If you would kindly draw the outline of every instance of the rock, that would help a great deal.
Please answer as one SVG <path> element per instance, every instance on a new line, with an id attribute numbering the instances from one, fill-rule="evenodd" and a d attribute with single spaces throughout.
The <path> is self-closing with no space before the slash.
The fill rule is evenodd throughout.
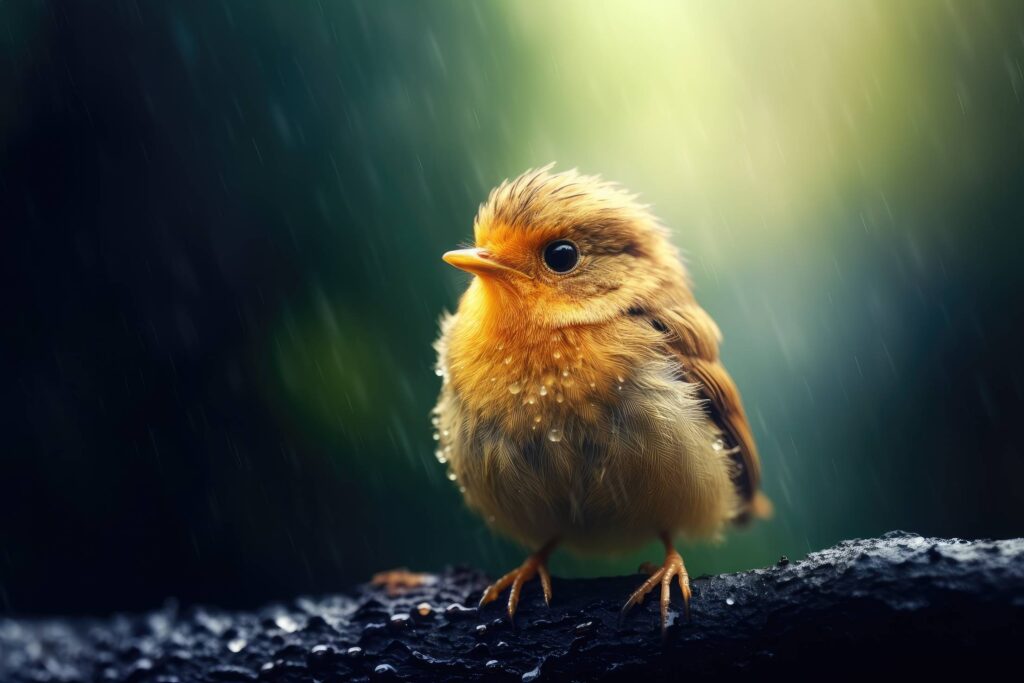
<path id="1" fill-rule="evenodd" d="M 526 587 L 514 627 L 505 620 L 501 601 L 478 611 L 473 608 L 488 580 L 479 572 L 449 568 L 432 583 L 392 597 L 367 584 L 342 595 L 272 606 L 250 613 L 230 613 L 208 608 L 181 610 L 172 605 L 159 612 L 104 620 L 0 619 L 0 681 L 78 681 L 311 680 L 583 680 L 672 680 L 696 673 L 735 676 L 762 673 L 781 676 L 841 679 L 860 676 L 979 674 L 1013 666 L 1020 643 L 1024 642 L 1024 539 L 996 541 L 945 540 L 892 531 L 878 539 L 847 541 L 798 561 L 782 561 L 769 568 L 694 580 L 690 622 L 682 620 L 678 593 L 674 593 L 673 620 L 664 641 L 659 634 L 657 600 L 650 598 L 620 623 L 620 607 L 641 576 L 555 581 L 553 606 L 546 608 L 536 584 Z M 422 610 L 423 603 L 446 608 Z"/>

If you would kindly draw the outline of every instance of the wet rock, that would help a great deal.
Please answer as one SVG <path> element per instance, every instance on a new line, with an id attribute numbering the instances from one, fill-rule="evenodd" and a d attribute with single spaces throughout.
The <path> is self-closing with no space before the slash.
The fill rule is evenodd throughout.
<path id="1" fill-rule="evenodd" d="M 212 608 L 164 609 L 147 614 L 102 620 L 0 619 L 0 681 L 15 683 L 69 681 L 224 681 L 379 680 L 427 681 L 440 680 L 673 680 L 691 675 L 790 675 L 817 670 L 823 677 L 965 675 L 973 678 L 1011 665 L 1024 636 L 1024 540 L 966 541 L 929 538 L 893 531 L 878 539 L 847 541 L 798 561 L 781 561 L 769 568 L 692 580 L 691 620 L 682 619 L 679 595 L 674 592 L 667 638 L 659 636 L 657 599 L 649 599 L 620 622 L 621 603 L 640 581 L 640 576 L 555 581 L 553 606 L 547 608 L 536 584 L 525 587 L 514 628 L 504 616 L 502 599 L 480 610 L 473 608 L 488 580 L 479 573 L 462 568 L 448 570 L 413 595 L 390 596 L 367 585 L 345 594 L 242 613 L 226 613 Z"/>

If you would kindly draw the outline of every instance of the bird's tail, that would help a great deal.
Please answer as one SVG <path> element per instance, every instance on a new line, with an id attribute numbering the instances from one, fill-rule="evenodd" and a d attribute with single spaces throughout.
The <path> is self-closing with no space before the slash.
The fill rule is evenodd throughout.
<path id="1" fill-rule="evenodd" d="M 762 492 L 758 490 L 750 502 L 749 511 L 751 516 L 760 519 L 767 519 L 771 518 L 774 512 L 774 506 L 770 499 Z"/>
<path id="2" fill-rule="evenodd" d="M 757 491 L 744 509 L 735 516 L 732 521 L 736 526 L 741 528 L 745 527 L 755 519 L 768 519 L 773 515 L 774 507 L 771 501 L 761 491 Z"/>

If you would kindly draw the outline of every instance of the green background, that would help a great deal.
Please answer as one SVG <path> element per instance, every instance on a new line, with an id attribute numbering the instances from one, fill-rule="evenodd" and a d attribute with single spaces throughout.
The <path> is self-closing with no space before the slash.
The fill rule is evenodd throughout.
<path id="1" fill-rule="evenodd" d="M 167 595 L 232 605 L 338 589 L 395 565 L 427 571 L 462 562 L 497 573 L 521 562 L 523 551 L 495 537 L 468 511 L 433 455 L 429 414 L 439 388 L 431 346 L 441 311 L 453 309 L 468 277 L 440 262 L 440 254 L 470 239 L 475 208 L 498 181 L 551 161 L 621 182 L 653 206 L 686 256 L 699 300 L 723 328 L 723 359 L 742 391 L 763 459 L 764 487 L 777 506 L 775 518 L 715 543 L 682 546 L 692 575 L 758 567 L 850 538 L 899 528 L 942 536 L 1009 536 L 1024 533 L 1021 452 L 1024 170 L 1024 5 L 1018 2 L 321 2 L 87 3 L 31 2 L 0 4 L 0 134 L 5 222 L 4 444 L 0 464 L 0 607 L 12 612 L 103 611 L 151 606 Z M 661 552 L 654 542 L 641 553 L 615 558 L 553 557 L 555 575 L 626 573 Z"/>

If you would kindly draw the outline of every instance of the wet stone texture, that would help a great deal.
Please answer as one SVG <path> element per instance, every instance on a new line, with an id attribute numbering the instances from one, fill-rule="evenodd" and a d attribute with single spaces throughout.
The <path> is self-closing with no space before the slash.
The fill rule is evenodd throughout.
<path id="1" fill-rule="evenodd" d="M 175 681 L 494 680 L 673 680 L 691 674 L 713 673 L 729 677 L 758 673 L 830 680 L 866 675 L 979 673 L 1016 666 L 1024 636 L 1024 539 L 997 541 L 942 540 L 895 531 L 877 539 L 848 541 L 798 561 L 781 560 L 776 566 L 735 574 L 694 579 L 691 621 L 680 620 L 678 592 L 674 592 L 672 624 L 662 640 L 654 595 L 620 624 L 619 608 L 641 576 L 586 580 L 554 580 L 554 603 L 547 609 L 535 584 L 527 585 L 514 628 L 504 617 L 500 601 L 478 611 L 474 606 L 487 580 L 479 573 L 455 568 L 437 576 L 435 582 L 390 598 L 382 589 L 364 586 L 342 595 L 269 606 L 255 612 L 231 613 L 207 608 L 165 609 L 146 614 L 99 620 L 0 619 L 0 681 Z"/>

